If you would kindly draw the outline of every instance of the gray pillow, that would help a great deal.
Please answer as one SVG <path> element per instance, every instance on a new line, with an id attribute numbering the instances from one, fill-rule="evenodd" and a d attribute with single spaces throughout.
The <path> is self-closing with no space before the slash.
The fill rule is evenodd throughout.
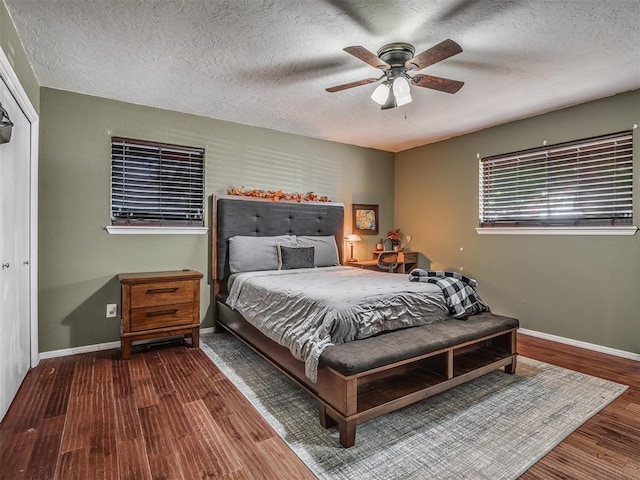
<path id="1" fill-rule="evenodd" d="M 277 245 L 278 263 L 278 268 L 281 270 L 286 270 L 304 268 L 314 268 L 315 246 L 306 247 Z"/>
<path id="2" fill-rule="evenodd" d="M 336 242 L 334 236 L 296 236 L 296 242 L 298 246 L 315 246 L 315 266 L 317 267 L 334 266 L 339 265 L 339 257 Z"/>
<path id="3" fill-rule="evenodd" d="M 294 244 L 295 240 L 295 236 L 289 235 L 281 235 L 279 236 L 262 237 L 248 236 L 236 236 L 229 238 L 229 265 L 231 273 L 235 273 L 251 271 L 274 270 L 278 270 L 278 258 L 276 246 L 280 244 L 290 246 Z"/>

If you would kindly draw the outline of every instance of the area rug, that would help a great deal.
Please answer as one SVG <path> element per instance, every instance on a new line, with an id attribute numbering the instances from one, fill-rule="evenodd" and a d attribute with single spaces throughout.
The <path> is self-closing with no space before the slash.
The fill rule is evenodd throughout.
<path id="1" fill-rule="evenodd" d="M 356 446 L 348 449 L 340 447 L 336 427 L 326 430 L 319 425 L 317 402 L 303 389 L 229 333 L 202 335 L 201 348 L 247 398 L 319 479 L 457 479 L 514 479 L 519 476 L 588 419 L 625 391 L 626 386 L 519 356 L 516 374 L 510 375 L 497 371 L 398 411 L 376 418 L 357 427 Z"/>

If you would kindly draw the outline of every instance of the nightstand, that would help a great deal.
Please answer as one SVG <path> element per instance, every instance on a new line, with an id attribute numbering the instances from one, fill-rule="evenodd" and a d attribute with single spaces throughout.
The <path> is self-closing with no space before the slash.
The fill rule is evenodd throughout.
<path id="1" fill-rule="evenodd" d="M 122 359 L 130 358 L 132 341 L 182 335 L 191 336 L 191 347 L 199 347 L 200 307 L 200 281 L 204 274 L 191 270 L 119 274 L 119 280 L 121 285 L 122 315 L 121 337 Z"/>

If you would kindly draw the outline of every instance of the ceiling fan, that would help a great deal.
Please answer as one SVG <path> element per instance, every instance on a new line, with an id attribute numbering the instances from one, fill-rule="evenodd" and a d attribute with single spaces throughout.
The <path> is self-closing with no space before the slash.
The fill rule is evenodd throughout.
<path id="1" fill-rule="evenodd" d="M 376 55 L 361 46 L 344 47 L 345 51 L 368 64 L 383 71 L 382 77 L 374 78 L 369 78 L 325 89 L 329 92 L 335 92 L 384 80 L 374 91 L 371 97 L 375 102 L 381 105 L 383 110 L 403 105 L 411 102 L 410 84 L 453 94 L 461 89 L 464 82 L 422 74 L 408 75 L 408 72 L 420 70 L 462 52 L 462 48 L 452 40 L 448 39 L 419 54 L 414 56 L 415 49 L 411 44 L 398 42 L 385 45 L 379 49 Z"/>

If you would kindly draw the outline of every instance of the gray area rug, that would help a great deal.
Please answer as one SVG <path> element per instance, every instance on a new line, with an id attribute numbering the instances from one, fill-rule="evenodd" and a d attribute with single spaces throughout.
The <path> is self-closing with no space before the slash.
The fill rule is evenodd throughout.
<path id="1" fill-rule="evenodd" d="M 355 446 L 348 449 L 340 447 L 336 427 L 326 430 L 319 425 L 316 401 L 303 389 L 230 334 L 203 334 L 201 348 L 239 389 L 319 479 L 488 479 L 492 480 L 517 478 L 579 426 L 625 391 L 625 386 L 519 356 L 516 375 L 510 375 L 497 371 L 398 411 L 375 419 L 358 426 Z"/>

